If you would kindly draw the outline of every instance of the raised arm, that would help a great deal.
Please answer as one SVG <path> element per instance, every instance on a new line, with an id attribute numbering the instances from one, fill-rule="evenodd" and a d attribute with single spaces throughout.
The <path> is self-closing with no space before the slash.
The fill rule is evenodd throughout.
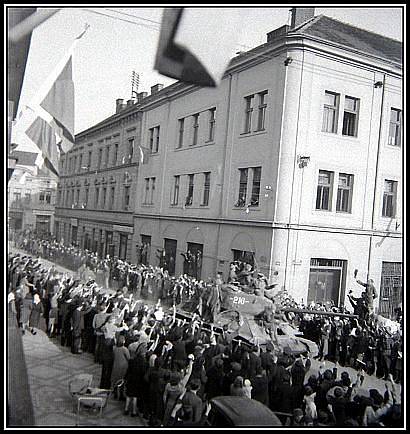
<path id="1" fill-rule="evenodd" d="M 185 388 L 192 373 L 193 364 L 194 360 L 194 356 L 191 354 L 187 357 L 189 358 L 189 362 L 188 367 L 186 371 L 185 375 L 181 381 L 181 385 Z"/>

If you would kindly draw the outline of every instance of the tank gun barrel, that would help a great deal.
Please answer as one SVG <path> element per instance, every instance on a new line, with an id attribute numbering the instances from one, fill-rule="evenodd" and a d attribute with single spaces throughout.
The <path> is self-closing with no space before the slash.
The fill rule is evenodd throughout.
<path id="1" fill-rule="evenodd" d="M 345 318 L 352 318 L 359 319 L 358 315 L 350 314 L 335 312 L 322 311 L 318 310 L 314 310 L 295 308 L 288 308 L 284 307 L 280 309 L 285 312 L 302 313 L 310 314 L 315 315 L 331 316 L 336 317 L 334 316 Z"/>

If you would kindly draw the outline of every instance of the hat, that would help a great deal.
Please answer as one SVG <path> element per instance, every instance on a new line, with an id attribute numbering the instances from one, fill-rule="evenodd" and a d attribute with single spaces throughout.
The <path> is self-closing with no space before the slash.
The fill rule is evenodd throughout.
<path id="1" fill-rule="evenodd" d="M 305 389 L 305 395 L 309 396 L 310 395 L 313 393 L 313 390 L 311 386 L 306 386 Z"/>
<path id="2" fill-rule="evenodd" d="M 223 360 L 220 358 L 219 358 L 215 360 L 215 366 L 218 367 L 222 367 L 224 364 Z"/>
<path id="3" fill-rule="evenodd" d="M 240 366 L 242 365 L 237 362 L 232 362 L 231 365 L 232 370 L 235 371 L 240 371 L 242 367 Z"/>
<path id="4" fill-rule="evenodd" d="M 296 417 L 300 417 L 304 415 L 303 410 L 300 408 L 295 408 L 293 411 L 293 416 Z"/>
<path id="5" fill-rule="evenodd" d="M 273 343 L 270 341 L 269 340 L 266 344 L 266 350 L 271 351 L 275 350 L 274 349 Z"/>
<path id="6" fill-rule="evenodd" d="M 343 395 L 343 391 L 341 387 L 335 387 L 334 392 L 334 396 L 337 397 L 342 397 Z"/>

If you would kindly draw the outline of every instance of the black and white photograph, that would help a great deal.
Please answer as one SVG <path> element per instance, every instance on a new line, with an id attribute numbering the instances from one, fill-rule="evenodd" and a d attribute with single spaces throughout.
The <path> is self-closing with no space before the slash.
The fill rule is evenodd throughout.
<path id="1" fill-rule="evenodd" d="M 3 4 L 4 17 L 5 125 L 4 177 L 4 255 L 6 298 L 4 305 L 4 430 L 65 430 L 255 430 L 322 429 L 343 430 L 406 429 L 405 302 L 405 102 L 404 60 L 406 33 L 406 3 L 373 5 L 337 4 L 133 4 Z"/>

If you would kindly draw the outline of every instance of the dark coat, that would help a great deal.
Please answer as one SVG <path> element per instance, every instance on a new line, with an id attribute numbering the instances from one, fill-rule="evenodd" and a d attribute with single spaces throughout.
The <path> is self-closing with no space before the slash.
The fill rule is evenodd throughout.
<path id="1" fill-rule="evenodd" d="M 36 304 L 33 303 L 31 307 L 30 322 L 30 327 L 40 328 L 39 327 L 39 323 L 42 315 L 44 311 L 43 304 L 40 302 Z"/>
<path id="2" fill-rule="evenodd" d="M 128 367 L 125 377 L 124 376 L 126 395 L 129 397 L 137 397 L 139 392 L 139 387 L 140 387 L 138 383 L 141 379 L 141 372 L 138 359 L 134 358 L 129 360 Z"/>
<path id="3" fill-rule="evenodd" d="M 223 369 L 215 367 L 217 366 L 213 366 L 207 371 L 207 375 L 208 379 L 205 387 L 205 391 L 207 395 L 208 400 L 212 398 L 223 394 L 224 380 L 225 375 Z"/>
<path id="4" fill-rule="evenodd" d="M 268 379 L 266 376 L 258 375 L 252 381 L 252 387 L 251 397 L 256 400 L 267 406 L 268 406 L 269 402 L 269 398 Z"/>
<path id="5" fill-rule="evenodd" d="M 346 411 L 346 406 L 349 401 L 345 396 L 337 397 L 330 396 L 328 400 L 329 404 L 331 404 L 336 421 L 336 426 L 340 427 L 345 425 L 344 424 L 344 423 L 347 418 Z"/>
<path id="6" fill-rule="evenodd" d="M 289 383 L 283 383 L 278 386 L 276 393 L 276 402 L 274 410 L 288 413 L 292 413 L 295 406 L 295 398 L 294 391 L 292 387 Z"/>

